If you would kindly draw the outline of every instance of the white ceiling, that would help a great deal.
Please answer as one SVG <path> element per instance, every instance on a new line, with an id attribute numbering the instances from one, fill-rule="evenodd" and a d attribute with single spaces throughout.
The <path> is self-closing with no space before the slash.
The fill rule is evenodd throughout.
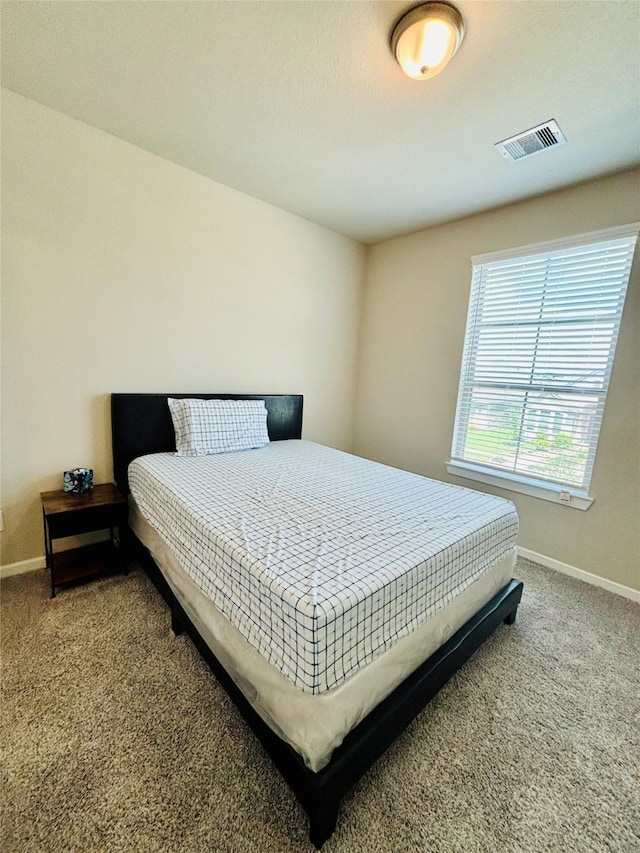
<path id="1" fill-rule="evenodd" d="M 2 79 L 8 88 L 209 177 L 364 242 L 373 242 L 627 168 L 640 162 L 640 2 L 576 0 L 457 0 L 466 24 L 465 42 L 443 74 L 423 83 L 404 77 L 388 49 L 393 22 L 413 3 L 330 0 L 200 2 L 9 2 L 2 1 Z M 506 163 L 493 147 L 494 143 L 551 118 L 556 118 L 569 143 L 513 165 Z"/>

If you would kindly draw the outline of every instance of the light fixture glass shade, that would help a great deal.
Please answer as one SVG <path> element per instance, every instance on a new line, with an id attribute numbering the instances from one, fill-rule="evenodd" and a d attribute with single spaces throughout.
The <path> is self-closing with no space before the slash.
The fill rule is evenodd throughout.
<path id="1" fill-rule="evenodd" d="M 413 79 L 421 80 L 430 79 L 441 72 L 458 49 L 462 41 L 464 33 L 464 25 L 459 11 L 447 3 L 431 2 L 413 8 L 398 21 L 392 33 L 391 46 L 398 62 L 406 74 Z"/>

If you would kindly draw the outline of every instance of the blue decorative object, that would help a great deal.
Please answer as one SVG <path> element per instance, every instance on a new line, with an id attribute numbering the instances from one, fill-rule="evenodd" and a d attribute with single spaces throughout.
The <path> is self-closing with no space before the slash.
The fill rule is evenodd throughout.
<path id="1" fill-rule="evenodd" d="M 83 494 L 93 488 L 93 469 L 83 468 L 76 469 L 64 472 L 63 483 L 64 491 L 75 494 Z"/>

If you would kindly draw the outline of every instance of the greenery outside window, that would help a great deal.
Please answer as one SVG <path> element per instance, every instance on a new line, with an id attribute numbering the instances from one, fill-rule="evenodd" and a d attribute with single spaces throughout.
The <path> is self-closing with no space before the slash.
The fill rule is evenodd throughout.
<path id="1" fill-rule="evenodd" d="M 592 501 L 588 494 L 617 339 L 638 230 L 636 225 L 474 258 L 471 291 L 451 457 L 447 467 L 450 472 L 586 509 Z"/>

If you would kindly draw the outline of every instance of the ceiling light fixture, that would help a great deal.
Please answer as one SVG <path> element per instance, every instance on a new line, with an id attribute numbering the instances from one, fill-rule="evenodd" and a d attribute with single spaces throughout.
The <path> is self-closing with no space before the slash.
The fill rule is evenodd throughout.
<path id="1" fill-rule="evenodd" d="M 398 62 L 407 76 L 419 80 L 430 79 L 441 72 L 461 45 L 464 34 L 464 25 L 462 17 L 458 10 L 448 3 L 436 2 L 428 2 L 412 8 L 399 19 L 393 30 L 391 38 L 391 48 Z"/>

